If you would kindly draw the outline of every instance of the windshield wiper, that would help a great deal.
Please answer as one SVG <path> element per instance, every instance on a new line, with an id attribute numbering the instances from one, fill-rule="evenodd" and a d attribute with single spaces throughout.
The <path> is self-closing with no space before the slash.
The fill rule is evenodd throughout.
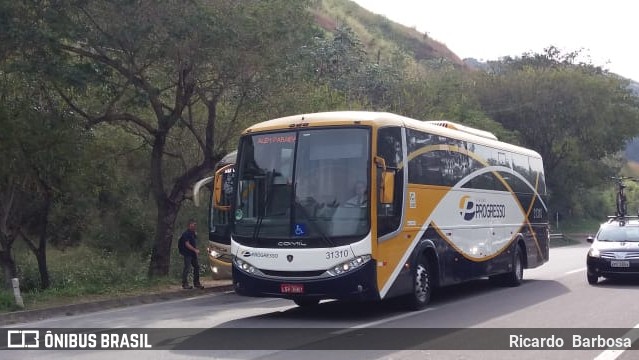
<path id="1" fill-rule="evenodd" d="M 264 204 L 262 211 L 258 216 L 254 230 L 252 238 L 253 242 L 258 245 L 260 244 L 259 235 L 260 230 L 270 202 L 272 198 L 271 193 L 274 181 L 275 175 L 274 177 L 275 170 L 271 171 L 267 171 L 265 175 L 266 180 L 267 184 L 265 195 Z"/>

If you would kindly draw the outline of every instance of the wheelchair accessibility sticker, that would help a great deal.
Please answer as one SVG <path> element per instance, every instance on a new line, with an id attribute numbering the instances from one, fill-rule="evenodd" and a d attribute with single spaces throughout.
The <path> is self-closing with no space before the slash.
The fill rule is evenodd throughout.
<path id="1" fill-rule="evenodd" d="M 294 236 L 305 236 L 307 233 L 305 224 L 294 224 L 293 235 Z"/>

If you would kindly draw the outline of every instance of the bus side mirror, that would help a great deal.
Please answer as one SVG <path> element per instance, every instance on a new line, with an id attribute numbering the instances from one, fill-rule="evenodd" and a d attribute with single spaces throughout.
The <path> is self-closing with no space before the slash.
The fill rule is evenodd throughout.
<path id="1" fill-rule="evenodd" d="M 226 179 L 232 172 L 233 164 L 229 164 L 224 166 L 217 170 L 214 176 L 213 187 L 213 206 L 217 209 L 222 211 L 226 211 L 230 210 L 230 205 L 223 205 L 224 198 L 223 197 L 223 193 L 224 183 Z"/>
<path id="2" fill-rule="evenodd" d="M 194 205 L 199 208 L 199 194 L 201 190 L 201 188 L 212 181 L 213 177 L 207 177 L 205 178 L 200 180 L 194 185 L 193 190 L 193 197 Z"/>
<path id="3" fill-rule="evenodd" d="M 381 168 L 381 180 L 379 196 L 380 198 L 380 203 L 385 204 L 392 204 L 394 200 L 394 187 L 395 171 L 387 168 L 385 162 L 384 158 L 379 156 L 375 156 L 374 160 L 378 167 Z"/>

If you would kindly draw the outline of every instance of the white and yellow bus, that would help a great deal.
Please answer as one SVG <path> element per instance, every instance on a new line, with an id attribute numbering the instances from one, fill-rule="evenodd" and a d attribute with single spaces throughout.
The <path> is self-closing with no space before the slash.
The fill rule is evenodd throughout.
<path id="1" fill-rule="evenodd" d="M 230 251 L 230 230 L 232 215 L 230 204 L 233 196 L 233 191 L 235 175 L 235 164 L 237 152 L 233 151 L 222 158 L 214 167 L 214 175 L 202 179 L 195 184 L 193 188 L 193 198 L 196 208 L 200 203 L 200 193 L 204 187 L 209 190 L 208 222 L 208 239 L 207 254 L 213 279 L 218 280 L 222 280 L 231 279 L 231 267 L 232 257 Z"/>
<path id="2" fill-rule="evenodd" d="M 444 121 L 420 121 L 389 113 L 347 111 L 296 115 L 259 123 L 245 130 L 239 142 L 234 197 L 231 206 L 233 217 L 231 244 L 233 282 L 236 293 L 248 296 L 288 298 L 303 306 L 316 305 L 321 299 L 349 299 L 372 300 L 400 297 L 413 309 L 424 308 L 434 288 L 486 277 L 514 286 L 522 283 L 523 269 L 540 266 L 549 259 L 549 237 L 543 164 L 540 155 L 534 151 L 499 141 L 490 133 Z"/>

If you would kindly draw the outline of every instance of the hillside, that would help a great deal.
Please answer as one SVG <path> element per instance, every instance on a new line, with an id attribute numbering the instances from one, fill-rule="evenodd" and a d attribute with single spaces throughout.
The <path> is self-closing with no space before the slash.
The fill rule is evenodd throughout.
<path id="1" fill-rule="evenodd" d="M 383 61 L 398 50 L 411 54 L 415 61 L 424 63 L 446 61 L 462 68 L 477 70 L 486 70 L 489 64 L 472 58 L 461 59 L 444 44 L 428 37 L 426 34 L 418 32 L 415 28 L 410 28 L 390 20 L 384 16 L 373 13 L 349 0 L 318 0 L 312 10 L 313 15 L 317 24 L 326 31 L 332 32 L 339 26 L 346 25 L 355 32 L 371 57 L 377 57 L 378 61 Z M 627 159 L 639 163 L 639 138 L 628 144 L 625 153 Z M 639 97 L 639 83 L 631 80 L 630 87 Z"/>
<path id="2" fill-rule="evenodd" d="M 394 22 L 381 15 L 375 14 L 363 8 L 354 2 L 347 0 L 320 0 L 312 11 L 316 21 L 322 28 L 328 31 L 334 31 L 337 26 L 345 25 L 353 29 L 367 49 L 370 55 L 383 59 L 391 56 L 396 48 L 413 55 L 416 61 L 440 61 L 445 60 L 463 68 L 464 64 L 460 58 L 443 44 L 430 38 L 425 34 L 416 30 Z"/>
<path id="3" fill-rule="evenodd" d="M 320 27 L 328 32 L 333 32 L 340 26 L 346 26 L 352 29 L 366 49 L 370 56 L 380 61 L 393 56 L 397 49 L 412 56 L 415 61 L 425 63 L 434 62 L 438 63 L 448 62 L 464 69 L 484 71 L 490 67 L 489 62 L 483 62 L 473 58 L 462 59 L 449 49 L 445 44 L 430 38 L 426 33 L 422 33 L 413 28 L 394 22 L 383 15 L 374 13 L 349 0 L 316 0 L 311 10 L 316 22 Z M 629 144 L 626 154 L 635 161 L 639 156 L 634 151 L 639 143 L 639 138 Z M 639 82 L 635 79 L 629 79 L 629 87 L 635 95 L 639 96 Z"/>

